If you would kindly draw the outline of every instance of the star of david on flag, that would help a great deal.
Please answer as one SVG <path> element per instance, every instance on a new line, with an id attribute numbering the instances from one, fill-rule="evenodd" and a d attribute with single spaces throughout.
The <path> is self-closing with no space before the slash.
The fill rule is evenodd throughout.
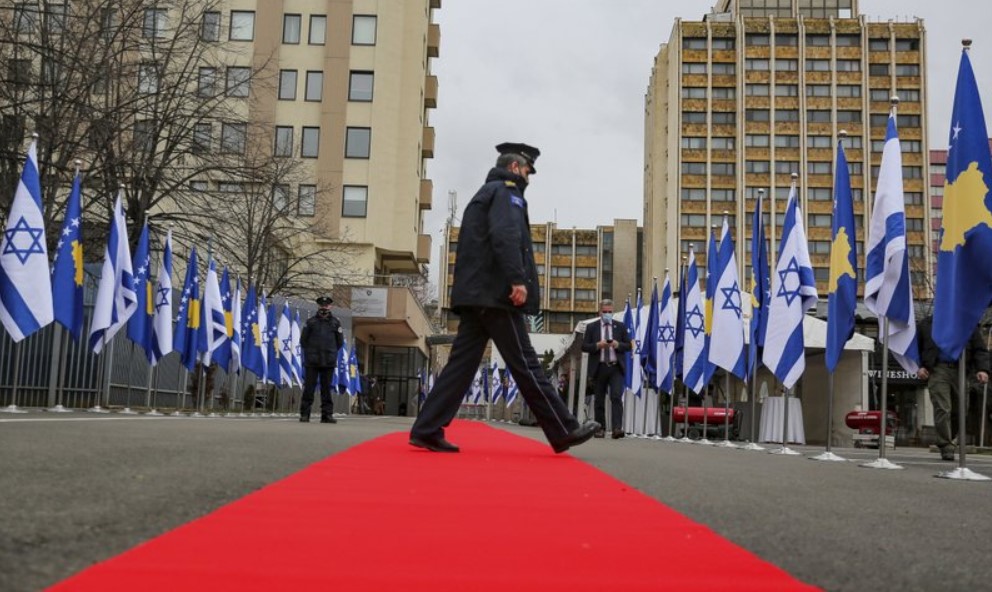
<path id="1" fill-rule="evenodd" d="M 700 288 L 695 254 L 693 249 L 690 245 L 688 257 L 689 263 L 686 280 L 685 328 L 684 359 L 684 381 L 688 388 L 697 394 L 701 394 L 706 385 L 705 372 L 708 363 L 705 345 L 706 336 L 703 295 Z"/>
<path id="2" fill-rule="evenodd" d="M 709 352 L 709 359 L 712 364 L 725 370 L 742 379 L 746 377 L 746 353 L 738 276 L 735 245 L 730 233 L 728 218 L 725 215 L 717 258 L 715 291 L 719 306 L 714 306 L 712 331 Z"/>

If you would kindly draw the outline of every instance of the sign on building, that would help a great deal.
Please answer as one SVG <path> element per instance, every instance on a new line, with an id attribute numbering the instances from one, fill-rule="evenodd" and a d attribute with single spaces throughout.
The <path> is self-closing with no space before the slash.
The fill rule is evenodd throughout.
<path id="1" fill-rule="evenodd" d="M 353 287 L 351 294 L 351 309 L 353 317 L 366 318 L 385 318 L 387 314 L 388 288 L 365 288 Z"/>

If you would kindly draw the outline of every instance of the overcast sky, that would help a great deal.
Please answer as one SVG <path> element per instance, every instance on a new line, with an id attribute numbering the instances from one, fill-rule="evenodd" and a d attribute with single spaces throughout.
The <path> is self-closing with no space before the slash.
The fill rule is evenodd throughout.
<path id="1" fill-rule="evenodd" d="M 425 231 L 435 235 L 430 275 L 436 281 L 437 260 L 450 190 L 458 193 L 458 217 L 496 159 L 495 145 L 504 141 L 525 142 L 541 149 L 538 170 L 527 193 L 532 224 L 556 220 L 560 228 L 590 228 L 622 217 L 642 220 L 643 178 L 644 98 L 654 57 L 671 33 L 675 18 L 699 22 L 715 2 L 707 0 L 446 0 L 434 15 L 441 28 L 440 57 L 433 60 L 433 70 L 439 79 L 438 108 L 430 114 L 436 133 L 435 157 L 428 165 L 428 176 L 434 181 L 434 208 L 425 218 Z M 860 0 L 860 10 L 872 21 L 923 19 L 927 31 L 930 149 L 946 148 L 953 88 L 957 73 L 962 37 L 974 39 L 971 58 L 988 114 L 992 114 L 992 6 L 985 0 Z"/>

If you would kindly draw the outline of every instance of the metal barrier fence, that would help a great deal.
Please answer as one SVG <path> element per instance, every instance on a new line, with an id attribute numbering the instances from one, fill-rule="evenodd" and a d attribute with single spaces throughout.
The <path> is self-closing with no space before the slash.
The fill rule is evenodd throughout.
<path id="1" fill-rule="evenodd" d="M 94 355 L 87 336 L 94 308 L 98 279 L 89 265 L 84 277 L 84 334 L 77 344 L 64 329 L 52 323 L 17 345 L 6 332 L 0 329 L 0 406 L 49 407 L 59 403 L 67 408 L 90 408 L 96 405 L 123 408 L 149 406 L 170 409 L 197 409 L 197 394 L 192 387 L 197 383 L 196 378 L 182 367 L 178 354 L 172 353 L 160 360 L 152 372 L 143 351 L 127 339 L 125 327 L 120 330 L 101 355 Z M 206 384 L 212 387 L 204 397 L 203 407 L 207 410 L 249 411 L 255 409 L 270 411 L 296 411 L 302 391 L 298 387 L 275 389 L 271 385 L 262 385 L 254 374 L 243 369 L 241 375 L 230 376 L 215 366 Z M 303 320 L 314 311 L 313 304 L 293 302 L 293 309 L 300 309 Z M 111 363 L 109 396 L 104 400 L 107 361 Z M 179 289 L 173 289 L 173 302 L 178 301 Z"/>

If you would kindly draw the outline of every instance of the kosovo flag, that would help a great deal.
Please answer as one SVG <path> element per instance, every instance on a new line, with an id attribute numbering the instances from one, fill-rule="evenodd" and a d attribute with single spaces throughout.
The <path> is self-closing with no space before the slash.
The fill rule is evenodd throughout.
<path id="1" fill-rule="evenodd" d="M 942 222 L 939 239 L 933 321 L 933 339 L 945 357 L 954 360 L 958 359 L 992 297 L 992 213 L 992 201 L 989 194 L 989 186 L 992 182 L 992 165 L 983 110 L 966 48 L 962 53 L 954 101 L 947 159 Z"/>
<path id="2" fill-rule="evenodd" d="M 262 352 L 263 342 L 258 316 L 259 309 L 256 288 L 253 284 L 249 284 L 245 301 L 242 311 L 241 328 L 243 339 L 241 353 L 241 365 L 260 378 L 264 378 L 265 370 L 265 359 Z"/>
<path id="3" fill-rule="evenodd" d="M 127 335 L 130 340 L 144 350 L 147 359 L 151 362 L 154 356 L 152 341 L 152 324 L 154 316 L 154 300 L 152 296 L 152 283 L 150 279 L 151 266 L 150 261 L 149 234 L 149 225 L 145 221 L 133 258 L 134 272 L 133 281 L 137 304 L 136 310 L 129 320 L 127 328 Z"/>
<path id="4" fill-rule="evenodd" d="M 842 144 L 838 141 L 834 188 L 833 221 L 828 290 L 828 312 L 825 360 L 828 371 L 834 372 L 840 360 L 845 345 L 854 333 L 857 296 L 857 267 L 856 236 L 852 195 L 847 160 Z"/>
<path id="5" fill-rule="evenodd" d="M 709 350 L 711 346 L 713 319 L 713 309 L 718 278 L 720 274 L 719 267 L 719 248 L 716 237 L 716 230 L 714 226 L 707 249 L 707 265 L 704 300 L 705 306 L 705 336 L 703 354 L 703 360 L 705 364 L 703 376 L 703 388 L 709 383 L 716 369 L 716 365 L 709 361 Z"/>
<path id="6" fill-rule="evenodd" d="M 182 365 L 192 373 L 199 358 L 199 331 L 201 320 L 200 291 L 199 286 L 197 256 L 195 246 L 191 252 L 183 289 L 174 333 L 173 350 L 179 352 Z"/>
<path id="7" fill-rule="evenodd" d="M 75 177 L 66 208 L 66 213 L 56 250 L 52 280 L 53 294 L 54 320 L 62 325 L 77 343 L 81 337 L 84 313 L 83 284 L 84 275 L 83 260 L 83 240 L 81 218 L 81 176 L 78 172 Z"/>
<path id="8" fill-rule="evenodd" d="M 759 191 L 759 195 L 757 199 L 752 221 L 751 256 L 751 268 L 752 272 L 751 283 L 752 312 L 751 325 L 749 376 L 753 376 L 757 369 L 760 356 L 760 350 L 764 345 L 764 338 L 767 326 L 767 313 L 770 296 L 769 292 L 770 280 L 767 244 L 764 229 L 764 220 L 762 210 L 763 191 Z"/>

